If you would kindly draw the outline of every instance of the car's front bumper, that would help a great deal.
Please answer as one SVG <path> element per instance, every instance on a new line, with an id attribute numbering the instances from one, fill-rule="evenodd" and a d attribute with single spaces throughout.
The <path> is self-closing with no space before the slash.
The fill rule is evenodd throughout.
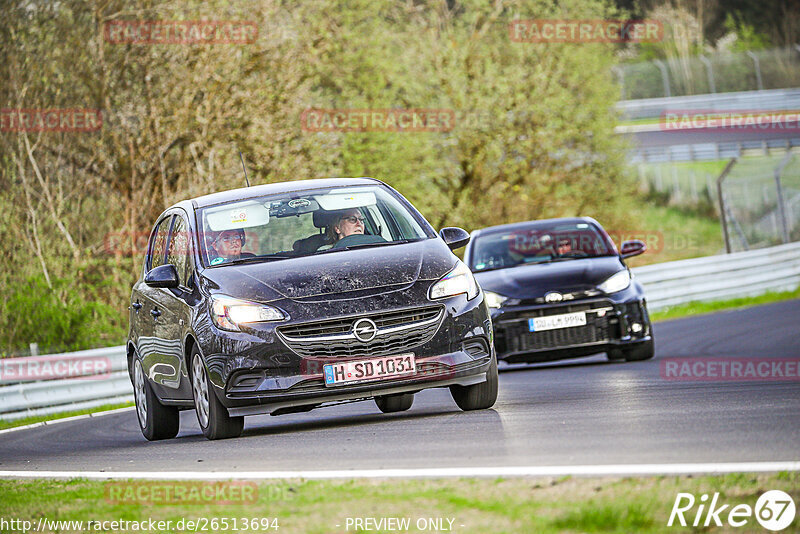
<path id="1" fill-rule="evenodd" d="M 606 298 L 575 301 L 565 304 L 550 304 L 501 308 L 492 314 L 497 358 L 509 363 L 550 361 L 584 356 L 643 343 L 652 340 L 650 321 L 644 299 L 635 299 L 619 302 Z M 529 319 L 539 317 L 564 314 L 575 312 L 586 312 L 586 326 L 531 332 L 528 326 Z"/>
<path id="2" fill-rule="evenodd" d="M 441 308 L 441 319 L 421 337 L 411 332 L 378 347 L 385 353 L 374 354 L 369 348 L 357 344 L 325 350 L 316 343 L 300 347 L 287 336 L 287 328 L 298 327 L 305 328 L 308 323 L 306 318 L 270 325 L 261 325 L 243 332 L 227 332 L 218 330 L 212 325 L 201 346 L 215 394 L 233 416 L 266 413 L 280 414 L 310 408 L 324 404 L 454 385 L 470 385 L 484 381 L 493 355 L 491 321 L 482 295 L 471 300 L 462 295 L 439 301 L 422 300 L 417 295 L 397 301 L 397 306 L 387 306 L 385 296 L 365 299 L 359 303 L 364 312 L 336 316 L 332 310 L 316 310 L 330 321 L 412 309 L 436 307 Z M 325 386 L 323 371 L 324 364 L 414 353 L 417 371 L 414 375 L 368 382 L 333 386 Z"/>
<path id="3" fill-rule="evenodd" d="M 486 357 L 481 360 L 474 360 L 464 353 L 453 353 L 417 359 L 418 373 L 409 377 L 329 387 L 325 385 L 323 377 L 305 380 L 290 388 L 283 390 L 270 388 L 275 382 L 265 377 L 260 383 L 257 390 L 244 391 L 245 388 L 232 386 L 226 394 L 226 403 L 231 416 L 249 415 L 269 413 L 276 414 L 300 411 L 327 404 L 366 399 L 378 396 L 417 392 L 425 389 L 455 385 L 466 386 L 484 382 L 490 365 L 491 357 Z M 441 362 L 463 360 L 464 363 L 450 365 Z"/>

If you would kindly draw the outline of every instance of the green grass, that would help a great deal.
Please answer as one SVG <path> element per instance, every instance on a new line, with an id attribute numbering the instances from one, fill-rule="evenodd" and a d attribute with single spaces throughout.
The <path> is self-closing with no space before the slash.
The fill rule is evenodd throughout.
<path id="1" fill-rule="evenodd" d="M 654 321 L 659 321 L 710 313 L 726 310 L 745 308 L 765 304 L 800 298 L 800 286 L 793 291 L 779 292 L 770 292 L 754 297 L 739 298 L 709 302 L 693 302 L 675 306 L 656 312 L 651 313 L 651 319 Z"/>
<path id="2" fill-rule="evenodd" d="M 631 222 L 626 228 L 606 228 L 619 247 L 619 240 L 634 239 L 642 239 L 648 245 L 648 250 L 643 254 L 627 260 L 628 265 L 632 267 L 717 254 L 724 250 L 724 243 L 720 224 L 718 220 L 692 214 L 676 208 L 648 204 L 640 207 L 631 213 L 629 218 Z"/>
<path id="3" fill-rule="evenodd" d="M 93 413 L 133 406 L 133 403 L 120 403 L 118 404 L 110 404 L 82 410 L 76 410 L 55 414 L 27 417 L 20 419 L 8 421 L 4 420 L 0 420 L 0 430 L 10 428 L 32 424 L 47 421 L 52 421 L 65 418 Z"/>
<path id="4" fill-rule="evenodd" d="M 768 489 L 780 489 L 790 494 L 797 503 L 800 498 L 800 474 L 793 472 L 771 474 L 735 474 L 723 476 L 678 477 L 668 476 L 626 478 L 612 477 L 596 478 L 418 479 L 310 481 L 306 480 L 264 481 L 258 483 L 255 502 L 224 504 L 189 504 L 183 503 L 157 504 L 142 502 L 117 503 L 109 499 L 109 487 L 121 482 L 74 480 L 0 480 L 0 517 L 36 521 L 42 516 L 50 520 L 171 520 L 205 518 L 278 518 L 279 532 L 288 533 L 346 532 L 346 518 L 410 518 L 411 532 L 417 532 L 416 523 L 419 518 L 448 518 L 453 520 L 453 531 L 461 533 L 565 532 L 639 532 L 692 531 L 692 527 L 666 526 L 672 507 L 679 492 L 693 493 L 698 499 L 703 494 L 720 493 L 720 504 L 754 504 L 759 496 Z M 752 517 L 743 532 L 759 531 L 759 526 Z M 198 482 L 157 482 L 160 487 L 196 483 Z M 799 519 L 783 532 L 800 532 Z M 685 517 L 691 522 L 694 515 L 688 512 Z M 142 481 L 130 482 L 141 486 Z M 233 531 L 217 528 L 219 532 Z"/>

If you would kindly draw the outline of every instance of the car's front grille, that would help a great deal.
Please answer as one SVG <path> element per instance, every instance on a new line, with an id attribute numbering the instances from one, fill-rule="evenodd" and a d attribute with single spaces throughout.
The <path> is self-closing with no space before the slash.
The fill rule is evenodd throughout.
<path id="1" fill-rule="evenodd" d="M 546 308 L 526 312 L 512 319 L 500 321 L 495 330 L 498 353 L 536 351 L 582 345 L 586 345 L 606 342 L 613 338 L 617 321 L 616 317 L 613 312 L 613 307 L 599 303 Z M 586 311 L 586 325 L 534 332 L 530 331 L 528 322 L 530 318 L 572 313 L 578 311 Z"/>
<path id="2" fill-rule="evenodd" d="M 403 353 L 430 340 L 438 328 L 444 315 L 444 308 L 440 306 L 395 311 L 293 325 L 289 325 L 278 328 L 278 332 L 286 345 L 300 356 L 318 358 L 344 358 L 353 357 L 382 356 Z M 363 342 L 355 336 L 353 329 L 355 322 L 364 318 L 370 319 L 377 328 L 376 336 L 371 341 Z"/>

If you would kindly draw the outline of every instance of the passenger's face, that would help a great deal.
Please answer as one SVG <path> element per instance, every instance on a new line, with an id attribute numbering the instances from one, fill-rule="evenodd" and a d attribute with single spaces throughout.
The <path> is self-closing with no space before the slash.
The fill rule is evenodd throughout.
<path id="1" fill-rule="evenodd" d="M 340 239 L 354 234 L 364 234 L 364 219 L 359 209 L 353 209 L 347 211 L 339 220 L 337 224 L 334 228 L 337 234 Z"/>
<path id="2" fill-rule="evenodd" d="M 216 242 L 216 248 L 220 255 L 228 259 L 237 258 L 241 255 L 242 247 L 242 240 L 239 232 L 229 230 L 222 233 Z"/>

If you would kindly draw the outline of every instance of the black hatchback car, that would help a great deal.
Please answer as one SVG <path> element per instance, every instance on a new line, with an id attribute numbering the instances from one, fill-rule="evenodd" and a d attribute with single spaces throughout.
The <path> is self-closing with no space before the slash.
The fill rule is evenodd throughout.
<path id="1" fill-rule="evenodd" d="M 325 405 L 373 398 L 383 413 L 409 409 L 415 393 L 427 388 L 448 387 L 457 405 L 464 410 L 491 408 L 497 397 L 497 363 L 492 347 L 492 330 L 488 307 L 471 271 L 450 251 L 466 245 L 470 235 L 457 228 L 444 228 L 438 235 L 410 203 L 390 187 L 374 179 L 356 178 L 300 181 L 251 187 L 213 194 L 178 203 L 165 211 L 154 224 L 139 281 L 133 286 L 127 347 L 129 367 L 141 431 L 150 440 L 175 437 L 179 429 L 178 410 L 195 408 L 202 431 L 210 440 L 240 435 L 245 415 L 301 412 Z"/>
<path id="2" fill-rule="evenodd" d="M 638 240 L 625 241 L 618 252 L 612 240 L 598 222 L 588 217 L 541 220 L 493 227 L 475 231 L 465 253 L 465 259 L 483 289 L 493 320 L 497 358 L 509 363 L 549 361 L 590 355 L 605 352 L 610 360 L 646 360 L 654 356 L 654 341 L 643 288 L 633 276 L 623 259 L 645 252 L 645 244 Z"/>

